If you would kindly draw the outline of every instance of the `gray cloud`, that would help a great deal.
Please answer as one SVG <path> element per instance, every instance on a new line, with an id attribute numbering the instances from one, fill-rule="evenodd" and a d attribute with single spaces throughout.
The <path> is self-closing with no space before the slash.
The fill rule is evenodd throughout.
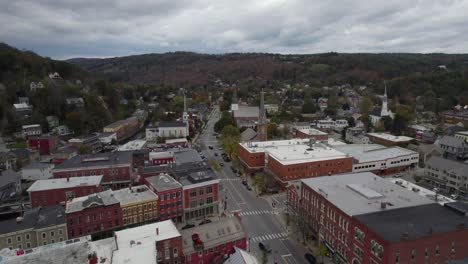
<path id="1" fill-rule="evenodd" d="M 118 56 L 151 52 L 162 52 L 182 50 L 211 53 L 246 52 L 312 53 L 333 51 L 344 52 L 434 52 L 467 53 L 468 34 L 468 1 L 445 0 L 399 1 L 344 0 L 340 1 L 322 0 L 216 0 L 76 0 L 55 1 L 51 0 L 0 0 L 0 40 L 17 47 L 32 50 L 42 55 L 58 58 L 68 58 L 78 56 L 99 57 Z"/>

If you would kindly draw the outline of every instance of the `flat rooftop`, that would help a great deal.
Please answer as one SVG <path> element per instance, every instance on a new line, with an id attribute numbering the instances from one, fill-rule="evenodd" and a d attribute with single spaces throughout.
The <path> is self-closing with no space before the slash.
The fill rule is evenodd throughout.
<path id="1" fill-rule="evenodd" d="M 103 176 L 94 176 L 72 177 L 68 178 L 52 179 L 38 180 L 33 183 L 27 191 L 30 192 L 49 190 L 58 189 L 63 189 L 79 187 L 90 186 L 97 186 L 101 184 Z"/>
<path id="2" fill-rule="evenodd" d="M 118 200 L 122 206 L 145 201 L 154 200 L 158 199 L 158 196 L 153 192 L 145 185 L 142 185 L 138 186 L 134 186 L 129 188 L 125 188 L 118 190 L 116 190 L 112 191 L 114 198 Z"/>
<path id="3" fill-rule="evenodd" d="M 59 225 L 66 224 L 65 213 L 63 205 L 53 205 L 55 206 L 40 207 L 31 209 L 24 212 L 23 217 L 23 221 L 19 222 L 20 223 L 16 222 L 16 218 L 0 221 L 0 234 L 6 234 L 22 230 L 31 229 L 39 229 Z"/>
<path id="4" fill-rule="evenodd" d="M 379 212 L 359 215 L 355 217 L 361 223 L 388 242 L 394 243 L 406 240 L 414 240 L 419 238 L 436 234 L 441 234 L 468 228 L 468 218 L 438 204 L 434 203 L 424 205 L 401 208 L 390 210 L 382 210 Z"/>
<path id="5" fill-rule="evenodd" d="M 132 162 L 132 151 L 118 151 L 114 152 L 101 153 L 86 155 L 78 155 L 71 158 L 67 160 L 55 167 L 54 171 L 60 171 L 65 170 L 86 168 L 93 167 L 106 167 L 120 165 L 130 165 Z"/>
<path id="6" fill-rule="evenodd" d="M 413 138 L 405 136 L 396 136 L 391 134 L 385 133 L 367 133 L 367 135 L 371 136 L 385 140 L 395 142 L 407 142 L 413 140 Z"/>
<path id="7" fill-rule="evenodd" d="M 306 185 L 324 197 L 341 210 L 350 216 L 395 209 L 414 206 L 435 203 L 427 198 L 401 187 L 370 172 L 346 174 L 334 176 L 328 176 L 305 179 L 301 182 Z M 386 209 L 381 209 L 381 203 L 387 203 Z"/>
<path id="8" fill-rule="evenodd" d="M 115 232 L 116 242 L 118 246 L 118 250 L 114 251 L 112 259 L 112 264 L 134 264 L 157 263 L 157 255 L 155 243 L 154 242 L 182 236 L 174 224 L 171 220 L 167 220 L 155 223 L 127 229 Z"/>
<path id="9" fill-rule="evenodd" d="M 134 141 L 129 141 L 129 142 L 123 145 L 119 146 L 117 150 L 120 151 L 125 151 L 140 150 L 146 147 L 147 141 L 145 140 L 132 140 Z"/>
<path id="10" fill-rule="evenodd" d="M 417 152 L 407 149 L 399 147 L 386 147 L 381 145 L 375 144 L 348 144 L 344 145 L 334 146 L 335 149 L 339 151 L 347 154 L 355 159 L 360 163 L 379 161 L 395 158 L 408 155 L 417 154 Z"/>
<path id="11" fill-rule="evenodd" d="M 153 188 L 159 192 L 163 192 L 169 190 L 177 189 L 182 187 L 182 184 L 175 180 L 174 178 L 167 174 L 160 174 L 159 176 L 155 176 L 146 178 L 146 180 Z"/>
<path id="12" fill-rule="evenodd" d="M 192 188 L 197 186 L 201 186 L 205 185 L 209 183 L 219 183 L 219 180 L 220 181 L 218 176 L 211 168 L 207 168 L 206 170 L 194 172 L 189 173 L 187 176 L 183 177 L 180 178 L 179 181 L 183 186 L 184 187 L 188 186 Z"/>
<path id="13" fill-rule="evenodd" d="M 118 204 L 119 202 L 113 195 L 113 190 L 107 190 L 102 192 L 81 197 L 78 197 L 66 203 L 66 214 L 71 213 L 78 212 L 95 205 L 100 206 L 105 206 L 114 204 Z"/>
<path id="14" fill-rule="evenodd" d="M 314 128 L 307 128 L 303 129 L 299 129 L 298 131 L 300 131 L 302 133 L 309 135 L 328 135 L 328 134 L 324 132 Z"/>
<path id="15" fill-rule="evenodd" d="M 259 116 L 259 107 L 257 106 L 253 106 L 239 105 L 237 110 L 234 111 L 234 118 L 258 118 Z"/>

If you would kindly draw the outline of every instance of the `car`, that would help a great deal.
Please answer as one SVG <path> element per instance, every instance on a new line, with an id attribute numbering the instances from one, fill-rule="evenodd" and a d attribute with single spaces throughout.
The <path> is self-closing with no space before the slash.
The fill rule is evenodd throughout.
<path id="1" fill-rule="evenodd" d="M 242 184 L 246 186 L 247 186 L 247 181 L 246 180 L 242 180 Z"/>
<path id="2" fill-rule="evenodd" d="M 181 228 L 182 230 L 192 228 L 196 226 L 193 224 L 187 224 Z"/>
<path id="3" fill-rule="evenodd" d="M 205 219 L 198 224 L 198 225 L 202 225 L 205 224 L 213 222 L 209 219 Z"/>
<path id="4" fill-rule="evenodd" d="M 246 185 L 246 189 L 250 191 L 253 189 L 248 185 Z"/>
<path id="5" fill-rule="evenodd" d="M 400 178 L 404 175 L 400 174 L 397 174 L 393 175 L 393 178 Z"/>
<path id="6" fill-rule="evenodd" d="M 224 149 L 221 147 L 217 147 L 219 148 L 217 149 L 222 151 Z"/>
<path id="7" fill-rule="evenodd" d="M 223 160 L 226 162 L 230 162 L 231 160 L 230 161 L 229 157 L 225 156 L 223 156 Z"/>
<path id="8" fill-rule="evenodd" d="M 207 147 L 212 150 L 213 148 L 214 147 L 210 145 L 210 146 Z"/>
<path id="9" fill-rule="evenodd" d="M 214 156 L 218 156 L 218 153 L 214 153 Z"/>
<path id="10" fill-rule="evenodd" d="M 454 200 L 457 200 L 458 199 L 458 195 L 454 194 L 450 195 L 450 198 Z"/>
<path id="11" fill-rule="evenodd" d="M 222 162 L 221 162 L 218 164 L 222 167 L 224 167 L 224 163 Z"/>
<path id="12" fill-rule="evenodd" d="M 438 188 L 433 188 L 432 191 L 434 192 L 438 192 L 441 190 Z"/>
<path id="13" fill-rule="evenodd" d="M 317 262 L 315 257 L 310 253 L 305 253 L 304 258 L 305 256 L 306 261 L 310 264 L 316 264 Z"/>
<path id="14" fill-rule="evenodd" d="M 268 253 L 272 252 L 271 251 L 271 248 L 270 247 L 265 241 L 261 241 L 260 243 L 259 241 L 259 246 L 260 250 L 264 251 Z"/>
<path id="15" fill-rule="evenodd" d="M 237 169 L 235 167 L 231 166 L 231 171 L 235 174 L 237 174 Z"/>

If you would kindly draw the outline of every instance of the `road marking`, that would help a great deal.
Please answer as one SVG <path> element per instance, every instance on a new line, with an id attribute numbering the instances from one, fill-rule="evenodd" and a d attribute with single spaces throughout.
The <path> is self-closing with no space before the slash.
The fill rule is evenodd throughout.
<path id="1" fill-rule="evenodd" d="M 252 237 L 249 239 L 253 242 L 257 242 L 271 240 L 276 239 L 285 240 L 287 236 L 285 233 L 271 233 L 273 234 L 268 234 Z"/>

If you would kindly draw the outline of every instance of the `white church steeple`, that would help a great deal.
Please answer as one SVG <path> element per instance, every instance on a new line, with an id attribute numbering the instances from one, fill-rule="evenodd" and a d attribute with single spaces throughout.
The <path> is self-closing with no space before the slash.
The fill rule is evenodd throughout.
<path id="1" fill-rule="evenodd" d="M 386 82 L 384 82 L 385 88 L 384 96 L 382 98 L 382 104 L 381 113 L 381 117 L 385 116 L 389 116 L 390 114 L 388 110 L 388 104 L 387 91 Z"/>

